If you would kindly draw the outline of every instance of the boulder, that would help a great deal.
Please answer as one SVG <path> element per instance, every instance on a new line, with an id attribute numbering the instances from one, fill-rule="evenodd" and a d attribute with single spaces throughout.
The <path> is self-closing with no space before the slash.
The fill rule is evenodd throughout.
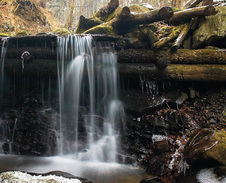
<path id="1" fill-rule="evenodd" d="M 217 41 L 219 45 L 219 40 L 223 40 L 226 40 L 226 7 L 224 6 L 218 6 L 220 7 L 216 7 L 217 14 L 213 16 L 208 16 L 201 20 L 199 25 L 200 25 L 198 29 L 194 32 L 193 37 L 193 43 L 192 47 L 195 48 L 203 47 L 207 45 L 215 45 Z M 224 42 L 222 41 L 222 44 L 225 44 L 225 41 Z M 222 45 L 222 46 L 226 46 L 226 45 Z"/>
<path id="2" fill-rule="evenodd" d="M 211 129 L 206 128 L 202 129 L 195 130 L 191 136 L 190 140 L 188 142 L 185 146 L 185 150 L 184 154 L 187 161 L 191 164 L 196 165 L 201 162 L 202 166 L 207 167 L 215 166 L 217 165 L 221 165 L 226 166 L 226 132 L 223 130 L 215 131 Z"/>
<path id="3" fill-rule="evenodd" d="M 48 172 L 50 173 L 40 175 L 31 173 L 26 173 L 18 171 L 8 171 L 6 172 L 2 172 L 0 175 L 0 180 L 2 183 L 13 182 L 25 182 L 23 183 L 34 182 L 39 183 L 43 182 L 47 182 L 62 183 L 62 182 L 67 183 L 91 183 L 93 182 L 87 179 L 79 178 L 70 175 L 71 174 L 66 173 L 66 175 L 68 176 L 64 176 L 65 172 L 63 172 L 59 175 L 55 175 L 55 172 Z M 70 176 L 68 177 L 69 174 Z"/>

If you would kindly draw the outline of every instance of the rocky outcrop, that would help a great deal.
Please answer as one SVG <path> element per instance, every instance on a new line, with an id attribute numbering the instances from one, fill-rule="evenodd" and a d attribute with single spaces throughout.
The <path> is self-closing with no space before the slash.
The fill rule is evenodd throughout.
<path id="1" fill-rule="evenodd" d="M 224 6 L 219 6 L 221 7 L 216 7 L 217 14 L 213 16 L 209 16 L 202 19 L 201 20 L 199 24 L 199 28 L 194 32 L 193 37 L 193 43 L 192 47 L 195 48 L 204 47 L 202 46 L 210 45 L 214 45 L 219 44 L 217 45 L 223 44 L 222 46 L 226 47 L 226 7 Z"/>

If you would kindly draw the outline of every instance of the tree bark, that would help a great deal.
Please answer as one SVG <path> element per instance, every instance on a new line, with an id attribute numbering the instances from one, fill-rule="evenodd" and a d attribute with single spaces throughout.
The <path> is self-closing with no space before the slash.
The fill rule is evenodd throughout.
<path id="1" fill-rule="evenodd" d="M 70 11 L 68 16 L 67 19 L 65 26 L 66 27 L 71 29 L 72 27 L 74 14 L 75 2 L 74 0 L 70 0 L 69 2 L 70 6 Z"/>
<path id="2" fill-rule="evenodd" d="M 168 7 L 165 7 L 147 12 L 136 14 L 132 14 L 131 15 L 130 10 L 128 7 L 124 7 L 122 10 L 120 15 L 113 20 L 112 24 L 113 28 L 118 32 L 116 33 L 122 34 L 126 33 L 128 30 L 129 29 L 133 26 L 141 24 L 148 24 L 159 21 L 163 20 L 167 20 L 171 18 L 173 16 L 173 12 L 172 8 Z"/>
<path id="3" fill-rule="evenodd" d="M 225 82 L 226 80 L 226 65 L 190 65 L 172 64 L 168 66 L 165 70 L 160 70 L 156 68 L 153 64 L 119 64 L 118 66 L 118 70 L 120 74 L 133 75 L 147 75 L 154 80 L 169 80 L 186 81 L 207 82 Z"/>
<path id="4" fill-rule="evenodd" d="M 116 66 L 118 66 L 118 70 L 119 74 L 134 75 L 146 75 L 150 76 L 154 80 L 161 80 L 163 79 L 168 80 L 189 81 L 212 82 L 226 82 L 226 65 L 212 64 L 195 65 L 185 64 L 172 64 L 167 67 L 163 70 L 158 69 L 154 64 L 132 64 L 120 63 Z M 8 60 L 5 63 L 5 72 L 7 75 L 20 76 L 57 76 L 57 65 L 55 61 L 51 60 L 35 60 L 29 64 L 25 64 L 23 72 L 22 71 L 22 65 L 21 60 Z"/>
<path id="5" fill-rule="evenodd" d="M 185 6 L 186 10 L 188 8 L 192 8 L 196 6 L 203 1 L 201 0 L 191 0 L 187 2 Z"/>
<path id="6" fill-rule="evenodd" d="M 210 6 L 205 6 L 193 8 L 188 9 L 176 12 L 174 14 L 170 19 L 169 22 L 169 24 L 174 25 L 176 25 L 188 22 L 190 20 L 195 17 L 200 17 L 214 15 L 216 12 L 214 7 L 209 5 Z"/>
<path id="7" fill-rule="evenodd" d="M 100 23 L 104 23 L 102 21 L 97 19 L 98 18 L 89 18 L 89 19 L 85 17 L 82 15 L 81 14 L 79 21 L 78 27 L 76 31 L 76 33 L 81 33 L 93 27 L 102 24 Z"/>
<path id="8" fill-rule="evenodd" d="M 120 51 L 117 53 L 118 57 L 118 62 L 123 63 L 157 63 L 155 62 L 160 61 L 163 59 L 167 60 L 172 64 L 226 64 L 226 50 L 224 49 L 200 49 L 196 50 L 186 49 L 179 49 L 175 52 L 171 52 L 170 50 L 159 50 L 159 51 L 143 49 L 138 50 L 132 49 L 128 49 L 126 50 Z"/>
<path id="9" fill-rule="evenodd" d="M 172 46 L 172 50 L 175 51 L 178 49 L 179 49 L 187 35 L 188 31 L 189 33 L 190 28 L 193 23 L 193 21 L 190 21 L 192 22 L 186 24 L 181 32 L 175 41 Z"/>

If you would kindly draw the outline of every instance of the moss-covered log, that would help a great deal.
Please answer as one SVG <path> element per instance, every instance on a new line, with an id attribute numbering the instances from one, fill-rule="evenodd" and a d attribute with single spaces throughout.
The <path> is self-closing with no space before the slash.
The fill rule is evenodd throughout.
<path id="1" fill-rule="evenodd" d="M 175 52 L 171 52 L 170 50 L 161 50 L 157 51 L 151 50 L 142 49 L 138 50 L 132 49 L 126 49 L 128 50 L 123 50 L 119 52 L 118 53 L 118 61 L 122 63 L 155 63 L 162 60 L 162 59 L 167 60 L 172 64 L 226 64 L 226 50 L 224 49 L 200 49 L 196 50 L 186 49 L 179 49 Z"/>
<path id="2" fill-rule="evenodd" d="M 213 6 L 209 5 L 210 6 L 205 6 L 192 8 L 176 12 L 174 14 L 170 19 L 168 24 L 175 25 L 181 24 L 187 22 L 193 18 L 196 17 L 201 17 L 213 15 L 216 13 L 215 8 Z"/>
<path id="3" fill-rule="evenodd" d="M 171 18 L 173 14 L 173 10 L 169 7 L 165 7 L 147 12 L 134 14 L 130 13 L 130 9 L 128 7 L 124 7 L 121 11 L 118 16 L 107 22 L 97 26 L 93 27 L 83 33 L 88 34 L 109 34 L 114 35 L 118 34 L 121 35 L 130 32 L 133 27 L 140 24 L 148 24 L 159 21 L 163 20 L 167 20 Z"/>
<path id="4" fill-rule="evenodd" d="M 151 64 L 119 64 L 119 68 L 118 69 L 121 74 L 127 74 L 135 75 L 133 74 L 143 75 L 147 75 L 154 80 L 163 80 L 161 79 L 169 80 L 188 81 L 209 82 L 225 82 L 226 80 L 226 65 L 190 65 L 172 64 L 167 67 L 164 71 L 156 68 L 155 65 Z"/>
<path id="5" fill-rule="evenodd" d="M 168 43 L 169 42 L 177 38 L 181 31 L 182 27 L 183 26 L 177 26 L 179 27 L 175 27 L 172 31 L 169 36 L 161 38 L 161 39 L 153 44 L 153 48 L 156 49 L 158 49 L 162 47 Z"/>
<path id="6" fill-rule="evenodd" d="M 89 29 L 93 27 L 101 24 L 102 23 L 103 23 L 101 20 L 95 17 L 91 18 L 87 18 L 82 15 L 81 14 L 79 21 L 78 27 L 76 31 L 76 33 L 80 33 L 84 32 L 84 31 Z"/>
<path id="7" fill-rule="evenodd" d="M 226 82 L 226 65 L 212 64 L 193 65 L 183 64 L 172 64 L 167 67 L 163 70 L 159 69 L 152 63 L 148 64 L 143 64 L 135 63 L 137 64 L 125 63 L 118 63 L 118 70 L 120 74 L 142 75 L 142 74 L 146 75 L 150 75 L 153 80 L 164 79 L 174 80 L 189 81 L 215 82 Z M 57 76 L 57 65 L 55 61 L 51 60 L 35 60 L 27 65 L 26 63 L 22 73 L 22 65 L 21 60 L 15 59 L 13 60 L 8 60 L 5 64 L 5 71 L 7 75 L 20 76 Z"/>
<path id="8" fill-rule="evenodd" d="M 129 29 L 133 26 L 141 24 L 149 24 L 153 22 L 161 21 L 162 20 L 166 20 L 170 19 L 173 15 L 173 11 L 172 8 L 168 7 L 163 7 L 159 9 L 154 10 L 147 12 L 135 14 L 131 14 L 130 11 L 131 10 L 127 7 L 124 7 L 121 12 L 114 20 L 112 23 L 113 28 L 118 32 L 116 33 L 122 34 L 126 33 L 128 30 Z"/>
<path id="9" fill-rule="evenodd" d="M 188 32 L 189 32 L 190 28 L 193 23 L 193 21 L 189 22 L 191 23 L 186 23 L 183 29 L 180 33 L 176 40 L 175 41 L 172 46 L 172 50 L 175 51 L 178 49 L 179 49 L 186 37 Z"/>

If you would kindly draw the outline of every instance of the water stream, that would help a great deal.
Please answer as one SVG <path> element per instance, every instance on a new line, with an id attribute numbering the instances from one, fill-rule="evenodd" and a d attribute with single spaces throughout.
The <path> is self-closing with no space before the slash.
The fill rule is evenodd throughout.
<path id="1" fill-rule="evenodd" d="M 116 65 L 117 59 L 115 54 L 109 44 L 96 44 L 91 36 L 70 36 L 66 37 L 58 37 L 58 74 L 59 88 L 60 128 L 59 151 L 59 155 L 74 154 L 75 158 L 76 159 L 84 161 L 107 162 L 116 162 L 117 141 L 120 131 L 122 121 L 123 109 L 121 102 L 119 101 L 117 93 L 118 89 Z"/>
<path id="2" fill-rule="evenodd" d="M 4 120 L 0 120 L 0 128 L 2 144 L 9 145 L 9 155 L 2 155 L 6 152 L 1 148 L 0 163 L 0 171 L 11 170 L 16 170 L 43 173 L 50 171 L 57 170 L 65 171 L 74 175 L 90 178 L 95 182 L 122 183 L 133 183 L 138 182 L 146 176 L 144 171 L 130 166 L 123 165 L 118 163 L 118 153 L 120 142 L 120 135 L 123 128 L 123 119 L 124 111 L 123 106 L 118 97 L 118 81 L 116 65 L 117 63 L 117 57 L 109 43 L 96 43 L 91 36 L 70 36 L 66 37 L 58 37 L 57 67 L 58 71 L 59 119 L 56 114 L 50 115 L 56 124 L 56 128 L 51 131 L 57 134 L 57 156 L 45 157 L 23 156 L 13 155 L 11 148 L 11 144 L 18 140 L 18 130 L 24 119 L 23 117 L 15 118 L 11 127 L 6 125 Z M 45 105 L 45 109 L 37 113 L 45 115 L 46 111 L 51 111 L 52 102 L 53 78 L 47 77 L 30 78 L 23 73 L 19 79 L 14 76 L 9 79 L 12 91 L 16 90 L 17 86 L 22 88 L 20 92 L 24 95 L 24 91 L 30 91 L 31 87 L 36 92 L 35 96 L 40 96 L 39 100 Z M 6 51 L 5 41 L 2 46 L 1 63 L 1 75 L 4 75 L 4 63 Z M 36 99 L 23 97 L 29 102 Z M 54 141 L 54 134 L 47 141 Z M 1 88 L 3 88 L 3 77 L 1 78 Z M 26 112 L 26 106 L 23 110 Z"/>

